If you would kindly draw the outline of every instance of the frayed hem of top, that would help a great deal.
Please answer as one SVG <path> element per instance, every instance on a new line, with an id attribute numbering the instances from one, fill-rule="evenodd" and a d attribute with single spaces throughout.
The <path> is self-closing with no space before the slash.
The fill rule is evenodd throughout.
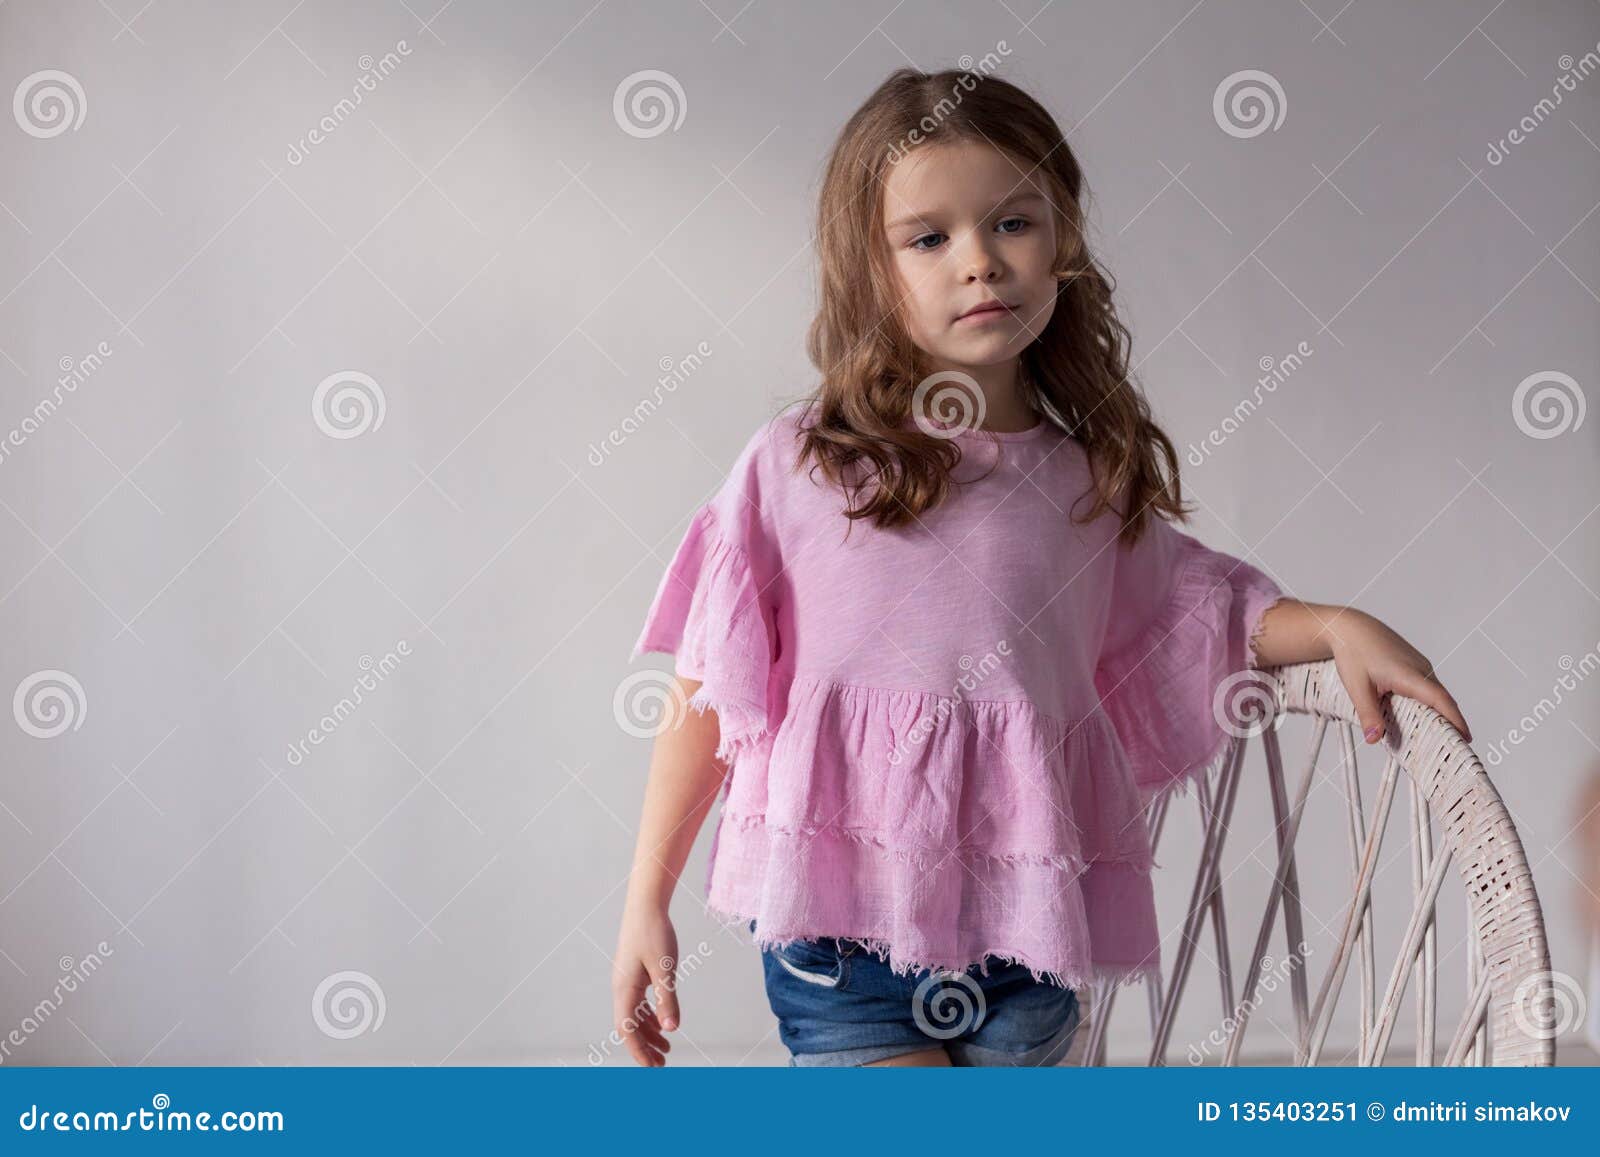
<path id="1" fill-rule="evenodd" d="M 741 712 L 729 709 L 727 704 L 719 705 L 717 695 L 708 691 L 707 685 L 703 683 L 688 701 L 688 705 L 703 716 L 709 710 L 717 716 L 721 730 L 714 753 L 714 758 L 731 765 L 739 754 L 752 748 L 770 732 L 763 726 L 750 727 L 736 731 L 732 730 L 733 722 L 741 716 Z M 751 713 L 752 709 L 745 706 L 743 713 Z"/>
<path id="2" fill-rule="evenodd" d="M 751 940 L 759 950 L 775 950 L 800 940 L 826 937 L 857 942 L 891 966 L 894 975 L 907 976 L 921 971 L 963 973 L 974 967 L 987 978 L 991 962 L 1007 966 L 1018 965 L 1028 968 L 1032 980 L 1076 991 L 1086 987 L 1098 992 L 1148 980 L 1160 984 L 1160 962 L 1132 964 L 1096 964 L 1083 971 L 1065 971 L 1042 967 L 1028 956 L 998 949 L 986 950 L 975 959 L 958 962 L 895 959 L 893 942 L 883 938 L 842 933 L 814 933 L 807 936 L 782 937 L 763 935 L 758 931 Z M 733 913 L 716 907 L 708 902 L 703 906 L 706 915 L 732 929 L 748 929 L 749 922 L 760 917 Z"/>
<path id="3" fill-rule="evenodd" d="M 1148 817 L 1170 798 L 1190 795 L 1195 782 L 1210 782 L 1216 773 L 1226 766 L 1233 751 L 1234 742 L 1244 742 L 1224 730 L 1219 740 L 1217 748 L 1211 756 L 1155 788 L 1145 788 L 1144 814 Z M 1163 866 L 1152 858 L 1152 866 L 1158 869 Z"/>
<path id="4" fill-rule="evenodd" d="M 1246 642 L 1247 658 L 1247 668 L 1254 670 L 1261 670 L 1258 647 L 1265 630 L 1267 614 L 1272 610 L 1287 600 L 1289 596 L 1280 594 L 1277 598 L 1260 609 L 1248 633 Z"/>
<path id="5" fill-rule="evenodd" d="M 1187 796 L 1196 781 L 1208 781 L 1228 763 L 1235 742 L 1243 743 L 1256 734 L 1253 730 L 1249 736 L 1237 736 L 1221 727 L 1214 749 L 1210 755 L 1178 775 L 1154 788 L 1144 787 L 1145 814 L 1149 815 L 1163 802 L 1174 796 Z M 1280 599 L 1267 607 L 1258 618 L 1250 639 L 1250 662 L 1246 670 L 1253 671 L 1263 670 L 1255 662 L 1254 644 L 1261 631 L 1261 625 L 1265 618 L 1265 610 L 1269 610 L 1284 600 Z M 1281 701 L 1268 717 L 1265 726 L 1270 727 L 1281 720 L 1277 715 L 1282 710 Z"/>

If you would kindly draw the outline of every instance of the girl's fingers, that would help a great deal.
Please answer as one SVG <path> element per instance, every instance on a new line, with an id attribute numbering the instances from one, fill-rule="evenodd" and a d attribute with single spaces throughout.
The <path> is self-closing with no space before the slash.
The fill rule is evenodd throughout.
<path id="1" fill-rule="evenodd" d="M 677 998 L 674 965 L 670 958 L 650 960 L 646 964 L 655 993 L 660 1012 L 657 1019 L 663 1029 L 675 1029 L 679 1021 L 679 1007 Z"/>
<path id="2" fill-rule="evenodd" d="M 1339 671 L 1341 682 L 1350 698 L 1367 743 L 1377 743 L 1383 736 L 1384 726 L 1379 694 L 1365 668 L 1358 668 L 1347 672 L 1343 670 Z"/>
<path id="3" fill-rule="evenodd" d="M 635 1063 L 641 1066 L 649 1066 L 655 1063 L 658 1053 L 647 1044 L 642 1036 L 636 1033 L 623 1033 L 624 1042 Z"/>
<path id="4" fill-rule="evenodd" d="M 638 1037 L 651 1047 L 664 1052 L 670 1050 L 670 1044 L 664 1035 L 655 1010 L 642 997 L 632 1010 L 629 1021 L 632 1027 L 632 1034 Z"/>
<path id="5" fill-rule="evenodd" d="M 629 1051 L 639 1065 L 661 1064 L 665 1053 L 670 1050 L 670 1044 L 657 1033 L 652 1034 L 641 1029 L 624 1033 L 624 1038 Z"/>
<path id="6" fill-rule="evenodd" d="M 640 1025 L 631 1035 L 649 1047 L 665 1052 L 670 1050 L 670 1044 L 657 1028 Z"/>
<path id="7" fill-rule="evenodd" d="M 645 999 L 645 984 L 628 985 L 614 994 L 614 1029 L 621 1036 L 634 1060 L 641 1065 L 663 1064 L 660 1055 L 670 1048 L 655 1019 L 653 1010 Z"/>
<path id="8" fill-rule="evenodd" d="M 1432 708 L 1452 724 L 1461 734 L 1465 741 L 1471 743 L 1471 733 L 1455 700 L 1437 679 L 1419 671 L 1407 670 L 1396 681 L 1395 690 Z"/>
<path id="9" fill-rule="evenodd" d="M 651 1045 L 663 1051 L 670 1051 L 671 1044 L 662 1029 L 656 1008 L 645 1005 L 635 1019 L 639 1025 L 639 1031 L 645 1035 Z"/>

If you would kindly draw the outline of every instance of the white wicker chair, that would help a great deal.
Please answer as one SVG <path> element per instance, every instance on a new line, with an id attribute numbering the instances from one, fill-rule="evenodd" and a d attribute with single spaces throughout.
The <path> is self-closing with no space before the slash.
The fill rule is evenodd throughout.
<path id="1" fill-rule="evenodd" d="M 1383 1064 L 1410 975 L 1415 983 L 1417 1065 L 1552 1065 L 1556 1046 L 1548 1024 L 1553 988 L 1543 920 L 1530 869 L 1509 814 L 1475 753 L 1448 722 L 1420 702 L 1394 695 L 1385 698 L 1386 735 L 1380 745 L 1357 744 L 1355 711 L 1330 660 L 1265 669 L 1255 690 L 1266 711 L 1310 716 L 1311 737 L 1306 766 L 1293 800 L 1288 799 L 1278 741 L 1279 717 L 1260 727 L 1279 855 L 1241 991 L 1234 988 L 1219 866 L 1241 782 L 1248 736 L 1234 739 L 1213 772 L 1195 784 L 1205 834 L 1181 938 L 1162 949 L 1167 976 L 1162 986 L 1148 985 L 1152 1042 L 1148 1064 L 1165 1065 L 1176 1015 L 1207 919 L 1212 925 L 1227 1031 L 1221 1064 L 1238 1064 L 1280 906 L 1288 944 L 1305 944 L 1295 847 L 1325 736 L 1331 724 L 1338 737 L 1347 817 L 1324 817 L 1348 827 L 1350 887 L 1337 942 L 1313 1003 L 1309 999 L 1306 967 L 1296 967 L 1289 978 L 1294 1018 L 1294 1064 L 1321 1064 L 1328 1027 L 1351 965 L 1358 961 L 1361 983 L 1359 1065 Z M 1376 986 L 1372 881 L 1402 770 L 1409 780 L 1412 875 L 1411 915 L 1381 993 Z M 1442 1057 L 1436 1047 L 1435 913 L 1438 896 L 1453 863 L 1469 912 L 1466 1001 Z M 1067 1063 L 1105 1064 L 1106 1034 L 1119 989 L 1087 993 L 1084 1028 Z M 1386 755 L 1371 823 L 1364 818 L 1356 755 L 1358 748 Z M 1166 812 L 1181 801 L 1169 796 L 1151 809 L 1152 839 L 1158 843 Z M 1429 816 L 1439 829 L 1442 847 L 1435 851 Z"/>

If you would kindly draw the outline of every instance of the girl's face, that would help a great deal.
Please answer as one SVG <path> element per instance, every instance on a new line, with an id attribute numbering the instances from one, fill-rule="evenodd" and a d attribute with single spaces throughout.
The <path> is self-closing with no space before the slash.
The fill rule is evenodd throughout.
<path id="1" fill-rule="evenodd" d="M 1043 331 L 1054 311 L 1058 282 L 1052 275 L 1057 243 L 1054 217 L 1043 177 L 995 148 L 982 143 L 942 142 L 917 149 L 891 167 L 884 184 L 884 216 L 887 240 L 900 284 L 902 315 L 913 343 L 930 356 L 936 369 L 988 367 L 1014 359 Z M 1003 307 L 971 315 L 973 308 L 997 302 Z"/>

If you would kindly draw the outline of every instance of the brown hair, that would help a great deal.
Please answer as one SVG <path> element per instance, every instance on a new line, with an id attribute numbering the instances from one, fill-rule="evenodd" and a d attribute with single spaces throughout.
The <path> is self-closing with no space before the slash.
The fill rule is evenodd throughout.
<path id="1" fill-rule="evenodd" d="M 961 447 L 911 424 L 913 393 L 927 362 L 899 319 L 899 292 L 884 234 L 881 184 L 887 169 L 906 150 L 962 140 L 989 143 L 1041 176 L 1053 200 L 1058 243 L 1056 307 L 1042 334 L 1022 353 L 1020 375 L 1025 404 L 1081 442 L 1092 465 L 1096 499 L 1084 522 L 1111 506 L 1124 521 L 1120 533 L 1131 543 L 1143 532 L 1147 508 L 1165 517 L 1184 519 L 1176 449 L 1152 419 L 1146 398 L 1129 377 L 1130 334 L 1112 307 L 1113 280 L 1089 251 L 1084 231 L 1086 189 L 1080 166 L 1051 115 L 1023 90 L 1001 79 L 962 69 L 927 73 L 903 67 L 893 72 L 851 117 L 834 145 L 819 194 L 817 232 L 820 306 L 808 332 L 807 351 L 823 381 L 805 400 L 812 420 L 802 423 L 800 462 L 810 461 L 852 497 L 844 512 L 849 519 L 871 518 L 880 528 L 906 524 L 947 497 Z"/>

